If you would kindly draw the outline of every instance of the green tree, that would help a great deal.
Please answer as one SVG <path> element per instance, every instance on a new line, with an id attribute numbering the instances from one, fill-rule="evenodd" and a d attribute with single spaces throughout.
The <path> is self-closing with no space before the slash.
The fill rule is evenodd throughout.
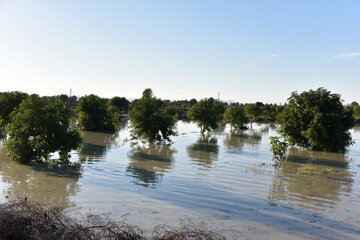
<path id="1" fill-rule="evenodd" d="M 196 123 L 200 128 L 201 134 L 204 135 L 205 131 L 210 132 L 218 127 L 218 124 L 221 119 L 221 116 L 223 112 L 223 105 L 219 102 L 215 101 L 212 97 L 208 99 L 204 99 L 200 101 L 194 105 L 190 108 L 188 114 L 188 118 Z"/>
<path id="2" fill-rule="evenodd" d="M 352 109 L 353 113 L 353 117 L 357 120 L 360 120 L 360 106 L 358 105 L 354 105 Z"/>
<path id="3" fill-rule="evenodd" d="M 124 97 L 116 97 L 118 96 L 111 98 L 109 102 L 109 106 L 113 106 L 117 108 L 122 112 L 127 112 L 128 110 L 129 101 Z"/>
<path id="4" fill-rule="evenodd" d="M 233 129 L 238 130 L 245 127 L 243 125 L 249 122 L 249 120 L 245 114 L 244 110 L 241 106 L 237 105 L 231 105 L 226 108 L 223 118 L 225 122 L 230 124 L 231 128 L 231 132 Z"/>
<path id="5" fill-rule="evenodd" d="M 15 110 L 28 95 L 25 93 L 14 91 L 16 92 L 3 92 L 0 96 L 0 135 L 4 133 L 6 125 L 9 123 L 10 119 L 10 113 Z"/>
<path id="6" fill-rule="evenodd" d="M 145 138 L 149 140 L 149 142 L 155 142 L 170 141 L 170 136 L 175 134 L 174 127 L 176 120 L 176 114 L 174 110 L 165 106 L 165 105 L 161 99 L 156 98 L 153 94 L 151 89 L 145 89 L 141 98 L 135 102 L 129 114 L 130 122 L 131 120 L 132 134 L 133 136 L 139 138 Z"/>
<path id="7" fill-rule="evenodd" d="M 106 100 L 95 95 L 92 94 L 87 96 L 81 97 L 78 104 L 79 118 L 79 125 L 81 130 L 90 131 L 115 131 L 115 125 L 113 115 L 109 112 L 107 102 Z"/>
<path id="8" fill-rule="evenodd" d="M 261 113 L 261 109 L 259 105 L 255 103 L 256 104 L 247 104 L 245 107 L 245 111 L 246 115 L 248 118 L 250 122 L 251 127 L 252 125 L 252 123 L 257 120 L 257 119 Z"/>
<path id="9" fill-rule="evenodd" d="M 315 91 L 313 90 L 299 94 L 297 92 L 293 92 L 288 100 L 288 104 L 284 108 L 279 117 L 278 121 L 280 124 L 280 132 L 286 136 L 290 144 L 315 150 L 334 152 L 342 151 L 352 143 L 351 136 L 348 130 L 354 126 L 354 120 L 351 111 L 345 109 L 341 101 L 339 94 L 333 94 L 325 89 L 320 88 Z"/>
<path id="10" fill-rule="evenodd" d="M 75 124 L 72 118 L 73 114 L 71 110 L 60 100 L 55 98 L 49 98 L 45 100 L 36 95 L 31 95 L 22 102 L 10 115 L 10 121 L 7 126 L 6 131 L 9 137 L 5 144 L 9 154 L 13 160 L 21 162 L 27 162 L 34 160 L 47 159 L 50 153 L 58 151 L 60 159 L 66 159 L 70 157 L 69 152 L 73 149 L 77 149 L 81 142 L 81 138 Z"/>

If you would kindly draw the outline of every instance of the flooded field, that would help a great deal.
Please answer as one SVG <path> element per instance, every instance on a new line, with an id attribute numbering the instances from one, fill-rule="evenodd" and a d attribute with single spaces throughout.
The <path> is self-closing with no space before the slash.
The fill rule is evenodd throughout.
<path id="1" fill-rule="evenodd" d="M 183 221 L 191 221 L 196 224 L 205 226 L 226 236 L 245 239 L 360 239 L 360 130 L 356 128 L 351 131 L 355 144 L 344 154 L 328 154 L 317 152 L 305 152 L 294 149 L 290 150 L 287 162 L 280 167 L 275 167 L 269 145 L 269 136 L 276 136 L 275 126 L 268 124 L 254 124 L 253 129 L 237 135 L 231 135 L 228 128 L 224 126 L 216 131 L 212 137 L 205 139 L 200 138 L 199 130 L 194 123 L 178 122 L 178 136 L 172 138 L 174 143 L 169 146 L 158 146 L 145 144 L 140 141 L 131 141 L 128 126 L 125 121 L 116 134 L 83 132 L 84 142 L 79 152 L 72 152 L 71 165 L 59 166 L 38 163 L 25 165 L 12 162 L 6 156 L 5 150 L 0 151 L 0 175 L 1 201 L 22 197 L 26 197 L 31 200 L 64 207 L 74 215 L 89 213 L 124 221 L 150 231 L 155 225 L 164 224 L 176 227 Z M 315 173 L 309 173 L 309 169 L 315 169 Z"/>

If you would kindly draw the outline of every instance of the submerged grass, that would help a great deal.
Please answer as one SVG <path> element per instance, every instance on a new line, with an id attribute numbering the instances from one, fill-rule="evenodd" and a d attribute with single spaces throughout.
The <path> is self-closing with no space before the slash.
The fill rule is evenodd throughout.
<path id="1" fill-rule="evenodd" d="M 160 226 L 155 228 L 151 236 L 145 236 L 141 230 L 137 227 L 131 226 L 125 223 L 116 223 L 110 220 L 105 223 L 94 222 L 94 218 L 89 218 L 82 223 L 77 220 L 66 215 L 61 208 L 48 207 L 44 207 L 39 204 L 30 202 L 25 200 L 21 200 L 11 201 L 0 205 L 0 239 L 31 240 L 37 240 L 58 239 L 71 240 L 76 239 L 83 240 L 87 239 L 96 240 L 100 239 L 123 240 L 183 240 L 187 239 L 198 240 L 226 240 L 222 236 L 213 232 L 205 230 L 193 224 L 184 225 L 178 229 L 174 229 L 164 226 Z"/>
<path id="2" fill-rule="evenodd" d="M 322 168 L 309 166 L 303 165 L 303 166 L 298 168 L 297 170 L 297 174 L 304 175 L 326 176 L 334 176 L 345 175 L 354 174 L 346 169 L 342 169 L 326 168 Z"/>

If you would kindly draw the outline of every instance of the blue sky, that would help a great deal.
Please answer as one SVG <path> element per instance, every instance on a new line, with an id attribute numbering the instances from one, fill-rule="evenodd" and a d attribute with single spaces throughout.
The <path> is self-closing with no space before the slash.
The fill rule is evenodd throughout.
<path id="1" fill-rule="evenodd" d="M 231 99 L 241 102 L 261 102 L 284 103 L 293 91 L 301 91 L 323 87 L 340 94 L 345 102 L 360 101 L 360 0 L 329 0 L 293 1 L 251 0 L 247 1 L 193 0 L 170 1 L 144 0 L 113 1 L 69 0 L 58 1 L 48 0 L 19 1 L 15 0 L 0 0 L 0 91 L 17 90 L 44 95 L 67 93 L 71 87 L 75 96 L 93 93 L 103 97 L 122 96 L 130 98 L 140 97 L 143 90 L 149 87 L 153 89 L 155 95 L 163 99 L 182 99 L 216 97 L 219 91 L 221 99 L 227 100 Z"/>

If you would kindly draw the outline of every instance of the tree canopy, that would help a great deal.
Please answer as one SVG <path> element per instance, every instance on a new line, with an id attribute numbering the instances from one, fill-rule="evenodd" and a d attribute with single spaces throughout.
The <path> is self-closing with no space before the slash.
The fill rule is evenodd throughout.
<path id="1" fill-rule="evenodd" d="M 114 120 L 112 115 L 108 109 L 108 105 L 106 100 L 95 95 L 91 94 L 80 98 L 78 105 L 79 117 L 79 125 L 81 130 L 92 131 L 114 131 L 115 127 Z"/>
<path id="2" fill-rule="evenodd" d="M 232 131 L 233 127 L 235 130 L 240 130 L 238 129 L 244 128 L 244 124 L 248 123 L 250 121 L 249 120 L 245 114 L 244 108 L 238 105 L 231 105 L 226 108 L 223 119 L 224 119 L 225 122 L 230 124 L 231 128 Z"/>
<path id="3" fill-rule="evenodd" d="M 261 104 L 256 103 L 254 104 L 248 104 L 245 106 L 245 110 L 246 116 L 247 116 L 249 120 L 251 125 L 257 119 L 261 113 L 261 107 L 263 106 L 262 102 Z"/>
<path id="4" fill-rule="evenodd" d="M 205 131 L 210 132 L 214 129 L 218 127 L 218 124 L 221 119 L 221 115 L 222 115 L 224 109 L 222 104 L 221 103 L 216 101 L 212 98 L 208 98 L 210 99 L 204 99 L 200 101 L 191 107 L 188 113 L 188 118 L 193 121 L 197 123 L 197 124 L 200 128 L 201 134 L 204 135 Z"/>
<path id="5" fill-rule="evenodd" d="M 116 97 L 111 98 L 109 102 L 109 106 L 113 106 L 119 109 L 119 111 L 123 112 L 127 112 L 128 110 L 129 101 L 124 97 L 120 97 L 116 96 Z"/>
<path id="6" fill-rule="evenodd" d="M 172 109 L 167 107 L 162 100 L 155 97 L 151 89 L 145 89 L 141 98 L 135 102 L 129 114 L 130 119 L 132 128 L 132 136 L 139 138 L 145 138 L 149 140 L 149 142 L 155 142 L 170 141 L 170 136 L 175 134 L 174 128 L 175 122 L 176 124 L 175 111 Z"/>
<path id="7" fill-rule="evenodd" d="M 6 128 L 6 132 L 9 137 L 5 144 L 9 154 L 13 160 L 21 162 L 28 162 L 32 160 L 43 159 L 47 159 L 50 153 L 59 152 L 60 159 L 66 159 L 70 156 L 69 153 L 72 149 L 77 149 L 81 141 L 79 132 L 72 118 L 73 114 L 70 109 L 61 100 L 54 98 L 43 99 L 36 95 L 31 95 L 22 101 L 18 108 L 13 111 L 10 115 L 10 121 Z"/>
<path id="8" fill-rule="evenodd" d="M 0 134 L 4 133 L 6 125 L 9 123 L 10 119 L 10 113 L 15 110 L 28 95 L 25 93 L 14 91 L 16 92 L 5 92 L 1 93 L 0 98 Z"/>
<path id="9" fill-rule="evenodd" d="M 351 136 L 348 130 L 354 126 L 354 121 L 351 110 L 346 110 L 341 101 L 339 94 L 334 94 L 320 87 L 319 89 L 301 93 L 293 92 L 288 100 L 288 103 L 279 116 L 278 122 L 280 123 L 280 132 L 284 134 L 288 139 L 290 144 L 294 144 L 298 146 L 315 150 L 334 152 L 342 151 L 352 143 Z"/>

